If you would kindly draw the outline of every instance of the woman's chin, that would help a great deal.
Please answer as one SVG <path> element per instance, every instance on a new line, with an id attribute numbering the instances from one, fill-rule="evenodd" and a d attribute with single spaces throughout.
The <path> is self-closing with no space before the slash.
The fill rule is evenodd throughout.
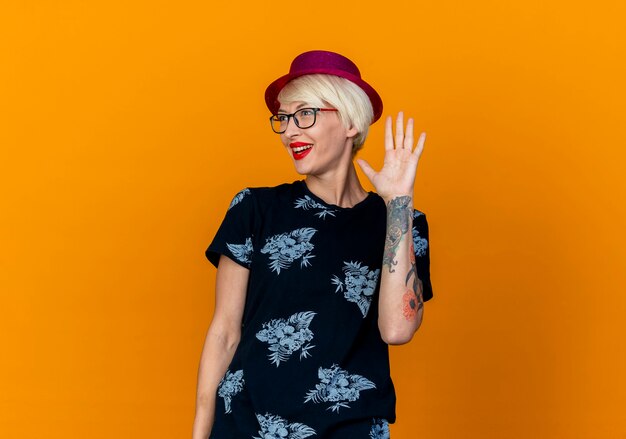
<path id="1" fill-rule="evenodd" d="M 301 175 L 309 175 L 311 171 L 310 167 L 305 165 L 302 163 L 298 161 L 294 160 L 294 167 L 296 172 Z"/>

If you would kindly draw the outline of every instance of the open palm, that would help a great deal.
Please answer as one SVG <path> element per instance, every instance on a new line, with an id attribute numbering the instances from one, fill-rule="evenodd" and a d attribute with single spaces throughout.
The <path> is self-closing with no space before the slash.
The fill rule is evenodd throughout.
<path id="1" fill-rule="evenodd" d="M 387 201 L 394 197 L 404 195 L 412 196 L 418 162 L 424 147 L 425 133 L 420 134 L 417 145 L 413 150 L 414 139 L 413 132 L 414 122 L 412 118 L 408 119 L 405 134 L 404 126 L 403 113 L 399 112 L 396 120 L 395 139 L 392 130 L 392 116 L 387 117 L 385 131 L 385 154 L 383 167 L 378 173 L 364 160 L 358 158 L 357 162 L 380 196 Z"/>

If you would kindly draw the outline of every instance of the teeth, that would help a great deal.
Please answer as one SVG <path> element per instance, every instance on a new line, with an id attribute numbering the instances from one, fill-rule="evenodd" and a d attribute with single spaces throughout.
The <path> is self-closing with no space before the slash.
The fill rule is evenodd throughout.
<path id="1" fill-rule="evenodd" d="M 311 145 L 304 145 L 306 146 L 302 146 L 293 148 L 293 151 L 297 153 L 298 153 L 311 148 L 313 146 Z"/>

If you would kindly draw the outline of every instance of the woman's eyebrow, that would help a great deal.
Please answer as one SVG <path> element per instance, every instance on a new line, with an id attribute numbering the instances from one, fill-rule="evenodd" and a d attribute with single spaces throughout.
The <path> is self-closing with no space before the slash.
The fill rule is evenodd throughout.
<path id="1" fill-rule="evenodd" d="M 305 103 L 301 103 L 296 107 L 296 111 L 301 108 L 309 106 L 309 104 Z M 285 109 L 279 108 L 277 111 L 277 113 L 287 113 Z"/>

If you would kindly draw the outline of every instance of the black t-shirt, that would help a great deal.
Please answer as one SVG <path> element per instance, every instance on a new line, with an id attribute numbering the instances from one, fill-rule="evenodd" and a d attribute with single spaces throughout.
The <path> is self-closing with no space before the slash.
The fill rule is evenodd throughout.
<path id="1" fill-rule="evenodd" d="M 246 188 L 235 196 L 215 237 L 206 252 L 207 257 L 216 267 L 222 254 L 250 270 L 240 341 L 231 363 L 217 390 L 216 414 L 211 438 L 305 438 L 314 435 L 319 438 L 368 438 L 383 439 L 389 436 L 387 422 L 395 422 L 395 393 L 389 370 L 388 347 L 381 338 L 378 326 L 378 293 L 386 230 L 386 207 L 381 197 L 372 192 L 361 202 L 351 208 L 329 205 L 309 191 L 304 180 L 271 188 Z M 425 215 L 416 210 L 414 214 L 413 237 L 418 275 L 423 284 L 424 301 L 432 297 L 429 269 L 428 228 Z"/>

